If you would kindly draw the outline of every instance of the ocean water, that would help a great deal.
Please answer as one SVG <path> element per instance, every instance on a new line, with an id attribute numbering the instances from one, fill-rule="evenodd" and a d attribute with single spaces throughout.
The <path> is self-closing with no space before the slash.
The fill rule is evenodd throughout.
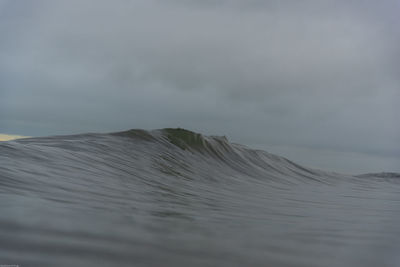
<path id="1" fill-rule="evenodd" d="M 225 137 L 209 137 L 181 129 L 164 129 L 151 131 L 135 130 L 109 134 L 89 134 L 22 139 L 0 143 L 0 264 L 17 264 L 21 267 L 28 266 L 279 266 L 400 266 L 400 174 L 372 174 L 353 176 L 311 169 L 296 164 L 284 158 L 262 151 L 231 143 Z"/>

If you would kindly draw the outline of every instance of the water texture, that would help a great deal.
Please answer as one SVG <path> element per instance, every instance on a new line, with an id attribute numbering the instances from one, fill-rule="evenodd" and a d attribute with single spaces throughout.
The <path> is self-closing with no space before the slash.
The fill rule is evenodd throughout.
<path id="1" fill-rule="evenodd" d="M 209 137 L 181 129 L 164 129 L 151 131 L 137 130 L 107 134 L 89 134 L 22 139 L 0 143 L 0 264 L 18 264 L 22 267 L 29 266 L 306 266 L 400 266 L 400 175 L 393 173 L 370 174 L 353 176 L 305 168 L 286 159 L 266 152 L 231 143 L 225 137 Z"/>

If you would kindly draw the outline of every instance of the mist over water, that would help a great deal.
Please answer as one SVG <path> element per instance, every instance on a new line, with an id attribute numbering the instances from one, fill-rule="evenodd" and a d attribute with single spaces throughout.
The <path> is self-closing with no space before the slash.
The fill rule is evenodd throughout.
<path id="1" fill-rule="evenodd" d="M 0 143 L 0 264 L 18 264 L 22 266 L 396 266 L 400 265 L 400 174 L 373 174 L 353 176 L 305 168 L 286 159 L 266 152 L 231 143 L 225 137 L 209 137 L 181 129 L 164 129 L 151 131 L 135 130 L 109 134 L 89 134 L 22 139 Z"/>

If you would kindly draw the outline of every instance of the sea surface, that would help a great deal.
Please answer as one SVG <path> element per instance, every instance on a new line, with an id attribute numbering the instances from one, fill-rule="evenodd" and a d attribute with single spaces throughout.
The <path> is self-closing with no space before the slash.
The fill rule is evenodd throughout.
<path id="1" fill-rule="evenodd" d="M 88 134 L 21 139 L 0 143 L 0 264 L 17 264 L 21 267 L 36 266 L 253 266 L 374 266 L 400 266 L 400 175 L 393 173 L 370 174 L 354 176 L 306 168 L 282 157 L 229 142 L 225 137 L 211 137 L 180 129 L 163 129 L 151 131 L 137 130 L 107 134 Z"/>

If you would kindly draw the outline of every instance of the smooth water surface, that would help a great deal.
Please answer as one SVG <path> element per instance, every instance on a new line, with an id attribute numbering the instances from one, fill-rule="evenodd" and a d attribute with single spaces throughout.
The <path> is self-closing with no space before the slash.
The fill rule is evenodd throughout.
<path id="1" fill-rule="evenodd" d="M 92 134 L 24 139 L 0 143 L 0 264 L 18 264 L 22 267 L 29 266 L 306 266 L 400 266 L 400 178 L 397 174 L 350 176 L 305 168 L 283 158 L 261 151 L 230 143 L 223 137 L 207 137 L 181 129 L 146 131 L 138 130 L 109 134 Z"/>

